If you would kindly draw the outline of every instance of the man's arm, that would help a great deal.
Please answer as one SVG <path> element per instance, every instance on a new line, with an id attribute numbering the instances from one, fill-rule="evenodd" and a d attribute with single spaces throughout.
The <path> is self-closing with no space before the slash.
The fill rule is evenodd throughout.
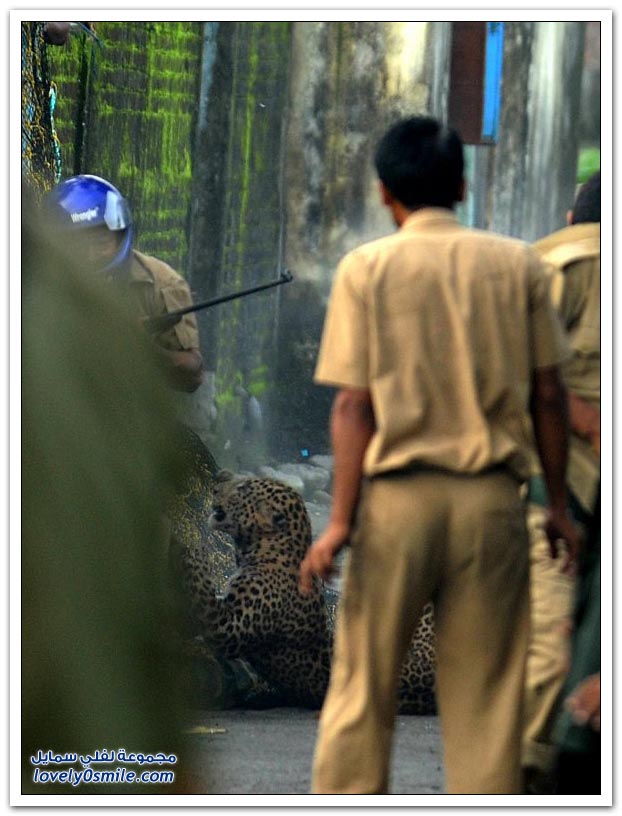
<path id="1" fill-rule="evenodd" d="M 325 580 L 332 574 L 334 557 L 349 542 L 355 512 L 359 496 L 365 452 L 376 428 L 370 392 L 366 389 L 349 388 L 340 390 L 335 397 L 331 414 L 331 439 L 334 458 L 334 467 L 331 514 L 326 530 L 309 550 L 300 567 L 300 590 L 304 595 L 311 590 L 314 574 Z"/>
<path id="2" fill-rule="evenodd" d="M 557 557 L 557 542 L 561 539 L 565 540 L 568 548 L 569 557 L 564 569 L 571 570 L 578 554 L 579 538 L 573 523 L 568 515 L 567 506 L 566 474 L 568 451 L 569 430 L 568 425 L 568 406 L 566 390 L 561 380 L 558 366 L 534 369 L 530 406 L 530 410 L 536 442 L 549 497 L 548 517 L 545 528 L 550 544 L 552 557 Z"/>
<path id="3" fill-rule="evenodd" d="M 194 393 L 204 380 L 203 358 L 199 350 L 199 333 L 195 314 L 182 315 L 166 328 L 152 336 L 155 345 L 166 376 L 173 389 L 188 393 Z M 148 310 L 153 319 L 168 320 L 173 312 L 192 306 L 193 302 L 192 294 L 188 283 L 182 276 L 170 267 L 157 259 L 150 258 L 149 263 L 155 286 L 152 308 Z"/>

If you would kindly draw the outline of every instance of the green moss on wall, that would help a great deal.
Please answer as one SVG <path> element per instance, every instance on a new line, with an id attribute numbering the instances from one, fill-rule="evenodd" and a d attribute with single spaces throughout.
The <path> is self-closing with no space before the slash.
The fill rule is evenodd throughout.
<path id="1" fill-rule="evenodd" d="M 219 288 L 222 292 L 245 288 L 275 278 L 279 266 L 280 241 L 283 219 L 280 183 L 282 170 L 281 140 L 287 103 L 290 37 L 290 23 L 244 22 L 231 25 L 227 47 L 231 68 L 230 88 L 225 121 L 228 128 L 223 171 L 226 179 L 223 187 L 222 275 Z M 234 394 L 237 385 L 251 395 L 263 401 L 270 389 L 274 355 L 274 332 L 280 295 L 276 289 L 219 308 L 217 317 L 217 379 L 221 434 L 229 438 L 239 425 L 240 400 L 226 397 Z"/>
<path id="2" fill-rule="evenodd" d="M 213 206 L 218 207 L 219 230 L 215 238 L 220 244 L 217 263 L 207 270 L 203 253 L 192 271 L 192 288 L 203 297 L 256 285 L 276 277 L 282 263 L 284 220 L 282 179 L 284 122 L 287 118 L 291 22 L 232 22 L 219 25 L 218 98 L 208 99 L 211 129 L 198 155 L 194 149 L 200 93 L 203 23 L 188 22 L 103 22 L 95 24 L 101 48 L 85 36 L 72 36 L 66 48 L 55 49 L 52 73 L 58 87 L 57 120 L 65 177 L 82 171 L 107 177 L 128 197 L 134 217 L 138 246 L 185 273 L 189 241 L 192 183 L 198 165 L 217 149 L 216 184 L 220 192 L 206 218 L 213 218 Z M 217 349 L 215 368 L 222 437 L 233 441 L 240 430 L 245 394 L 267 401 L 273 384 L 275 343 L 280 293 L 272 290 L 210 310 L 210 347 Z M 206 222 L 193 224 L 193 230 L 206 230 Z M 201 274 L 206 274 L 206 286 L 202 288 Z"/>
<path id="3" fill-rule="evenodd" d="M 140 249 L 163 259 L 183 272 L 186 264 L 195 121 L 198 102 L 203 24 L 196 22 L 102 22 L 95 24 L 101 48 L 84 35 L 72 36 L 67 46 L 54 50 L 52 71 L 59 93 L 56 117 L 65 177 L 80 171 L 102 175 L 117 185 L 130 201 Z M 80 133 L 82 120 L 84 124 L 83 140 Z"/>

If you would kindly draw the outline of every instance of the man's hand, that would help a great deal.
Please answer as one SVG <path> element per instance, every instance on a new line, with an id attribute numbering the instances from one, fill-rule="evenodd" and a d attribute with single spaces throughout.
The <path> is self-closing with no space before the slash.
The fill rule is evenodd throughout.
<path id="1" fill-rule="evenodd" d="M 600 731 L 600 672 L 588 677 L 576 687 L 572 694 L 567 697 L 563 706 L 569 711 L 576 725 L 587 725 L 595 731 Z"/>
<path id="2" fill-rule="evenodd" d="M 570 391 L 569 397 L 570 426 L 574 433 L 591 444 L 598 456 L 600 456 L 600 411 L 588 402 Z"/>
<path id="3" fill-rule="evenodd" d="M 308 594 L 312 589 L 314 575 L 326 581 L 334 572 L 333 560 L 336 554 L 349 542 L 361 484 L 363 461 L 368 444 L 375 430 L 375 421 L 370 391 L 363 388 L 347 388 L 339 390 L 333 402 L 330 427 L 334 464 L 331 517 L 325 531 L 309 550 L 300 567 L 299 587 L 302 594 Z"/>
<path id="4" fill-rule="evenodd" d="M 172 387 L 176 390 L 188 393 L 192 393 L 197 390 L 204 380 L 204 368 L 202 355 L 198 349 L 170 350 L 164 348 L 155 343 L 156 351 L 159 356 L 166 375 Z"/>
<path id="5" fill-rule="evenodd" d="M 559 541 L 565 541 L 567 552 L 562 568 L 562 572 L 571 575 L 575 575 L 577 571 L 577 563 L 581 548 L 581 538 L 578 530 L 565 511 L 559 511 L 549 507 L 544 527 L 549 543 L 551 556 L 556 559 L 559 555 Z"/>
<path id="6" fill-rule="evenodd" d="M 299 581 L 299 588 L 302 595 L 307 595 L 311 592 L 313 585 L 313 578 L 316 574 L 324 581 L 328 580 L 334 573 L 334 558 L 342 548 L 348 544 L 351 531 L 348 526 L 330 523 L 324 532 L 308 551 L 300 566 Z"/>
<path id="7" fill-rule="evenodd" d="M 171 313 L 161 315 L 142 317 L 139 320 L 141 327 L 149 333 L 156 336 L 171 329 L 182 320 L 183 315 Z"/>

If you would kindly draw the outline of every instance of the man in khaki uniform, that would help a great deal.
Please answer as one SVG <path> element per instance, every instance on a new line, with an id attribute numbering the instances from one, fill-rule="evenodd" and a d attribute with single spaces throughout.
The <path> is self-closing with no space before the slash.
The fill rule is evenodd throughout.
<path id="1" fill-rule="evenodd" d="M 538 241 L 534 249 L 555 269 L 551 289 L 552 299 L 569 336 L 572 355 L 564 364 L 562 372 L 569 395 L 571 433 L 567 479 L 571 508 L 576 519 L 582 526 L 588 527 L 593 513 L 600 483 L 600 172 L 586 182 L 579 191 L 573 210 L 568 213 L 568 226 Z M 531 542 L 532 632 L 528 654 L 526 685 L 526 724 L 523 750 L 526 790 L 535 793 L 551 793 L 555 784 L 555 750 L 551 731 L 560 703 L 560 694 L 568 671 L 571 621 L 575 595 L 575 577 L 561 571 L 559 561 L 551 560 L 543 527 L 547 491 L 540 470 L 535 468 L 530 483 L 529 525 Z"/>
<path id="2" fill-rule="evenodd" d="M 169 266 L 156 258 L 142 254 L 134 249 L 132 221 L 128 204 L 117 188 L 106 180 L 94 175 L 78 175 L 61 182 L 47 196 L 46 205 L 60 234 L 71 239 L 73 252 L 82 265 L 93 273 L 107 277 L 118 286 L 129 290 L 128 305 L 140 320 L 165 315 L 192 304 L 190 289 L 185 279 Z M 198 329 L 195 316 L 189 313 L 170 329 L 154 336 L 154 345 L 161 364 L 172 387 L 179 391 L 194 392 L 203 380 L 203 362 L 199 347 Z"/>
<path id="3" fill-rule="evenodd" d="M 328 308 L 315 381 L 339 387 L 330 421 L 335 464 L 332 510 L 328 526 L 300 566 L 300 591 L 307 592 L 315 574 L 325 579 L 332 573 L 335 554 L 351 543 L 336 628 L 335 652 L 328 692 L 321 715 L 312 779 L 313 793 L 383 794 L 387 792 L 399 670 L 424 603 L 434 600 L 437 638 L 437 694 L 443 734 L 446 787 L 450 794 L 521 793 L 522 698 L 529 623 L 528 540 L 519 486 L 529 475 L 524 416 L 531 411 L 551 499 L 547 527 L 552 542 L 564 537 L 573 548 L 577 537 L 566 511 L 565 393 L 556 368 L 565 354 L 561 327 L 549 301 L 547 276 L 535 253 L 523 242 L 461 227 L 451 211 L 463 194 L 463 153 L 459 137 L 428 117 L 400 121 L 382 138 L 375 157 L 382 195 L 399 232 L 359 247 L 344 258 L 337 271 Z"/>
<path id="4" fill-rule="evenodd" d="M 193 300 L 186 280 L 167 264 L 158 259 L 133 250 L 128 283 L 138 314 L 141 319 L 165 315 L 191 305 Z M 155 340 L 165 370 L 172 385 L 179 391 L 194 392 L 203 380 L 203 363 L 199 348 L 199 334 L 195 315 L 191 313 L 185 315 L 171 328 L 156 335 Z"/>

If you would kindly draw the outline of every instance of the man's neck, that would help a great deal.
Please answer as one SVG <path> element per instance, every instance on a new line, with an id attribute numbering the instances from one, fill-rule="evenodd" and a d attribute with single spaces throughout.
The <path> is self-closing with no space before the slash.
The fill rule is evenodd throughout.
<path id="1" fill-rule="evenodd" d="M 438 205 L 423 205 L 412 208 L 408 208 L 399 202 L 395 201 L 391 206 L 391 210 L 394 222 L 399 229 L 407 219 L 414 213 L 432 207 L 438 208 Z M 453 208 L 444 208 L 449 212 L 453 212 Z"/>

